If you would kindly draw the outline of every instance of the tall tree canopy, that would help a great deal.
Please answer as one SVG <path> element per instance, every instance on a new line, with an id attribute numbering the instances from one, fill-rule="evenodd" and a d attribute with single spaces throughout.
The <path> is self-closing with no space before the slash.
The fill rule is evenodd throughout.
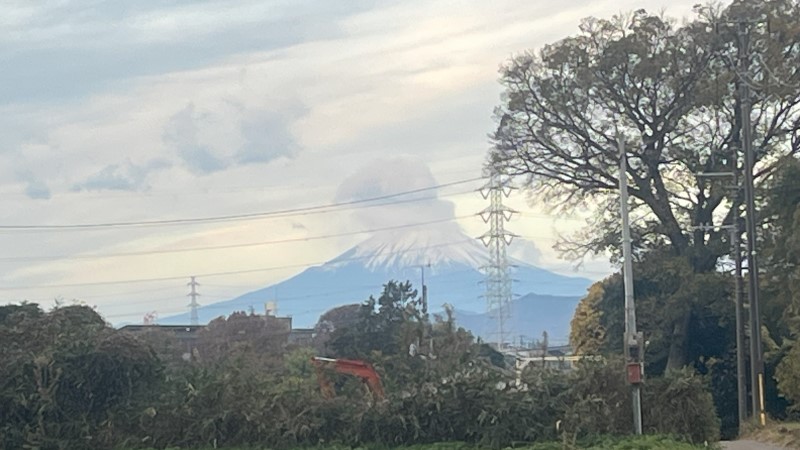
<path id="1" fill-rule="evenodd" d="M 800 161 L 787 159 L 771 180 L 765 198 L 767 206 L 764 211 L 767 224 L 763 242 L 764 267 L 767 274 L 763 283 L 766 317 L 765 324 L 774 330 L 773 335 L 781 346 L 786 351 L 776 369 L 776 376 L 779 388 L 783 396 L 794 402 L 796 408 L 800 407 L 800 349 L 797 339 L 800 335 Z"/>
<path id="2" fill-rule="evenodd" d="M 630 188 L 635 253 L 640 259 L 647 251 L 657 249 L 664 258 L 681 258 L 690 270 L 687 277 L 716 270 L 722 256 L 730 252 L 727 231 L 702 231 L 695 226 L 732 223 L 732 199 L 743 194 L 731 188 L 731 178 L 701 176 L 705 172 L 733 172 L 735 156 L 741 154 L 742 121 L 737 93 L 741 82 L 752 85 L 752 131 L 757 162 L 756 179 L 761 184 L 784 157 L 795 157 L 800 151 L 800 7 L 795 1 L 738 0 L 725 9 L 697 8 L 697 19 L 679 26 L 672 20 L 640 10 L 608 20 L 589 18 L 581 23 L 581 34 L 515 57 L 502 68 L 503 102 L 496 110 L 497 123 L 489 163 L 495 171 L 525 178 L 527 189 L 558 211 L 569 211 L 582 204 L 594 205 L 597 214 L 588 228 L 572 242 L 563 242 L 560 247 L 571 257 L 609 252 L 617 258 L 621 235 L 618 209 L 619 157 L 616 138 L 622 135 L 629 163 L 626 175 Z M 671 314 L 666 328 L 670 330 L 669 366 L 676 367 L 687 363 L 686 339 L 691 316 L 701 308 L 703 299 L 698 297 L 677 315 Z M 746 72 L 737 67 L 740 48 L 744 48 L 735 21 L 751 21 L 747 31 L 752 54 Z M 768 17 L 768 25 L 754 23 Z"/>

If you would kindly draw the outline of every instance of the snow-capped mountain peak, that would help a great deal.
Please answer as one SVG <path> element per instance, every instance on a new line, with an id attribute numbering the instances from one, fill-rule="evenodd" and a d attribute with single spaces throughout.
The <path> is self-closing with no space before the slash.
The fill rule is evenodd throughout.
<path id="1" fill-rule="evenodd" d="M 399 269 L 425 265 L 429 265 L 434 269 L 457 265 L 462 265 L 477 269 L 486 265 L 487 251 L 477 240 L 469 237 L 454 222 L 421 228 L 394 230 L 376 234 L 326 265 L 332 268 L 357 261 L 361 265 L 372 271 L 380 269 Z"/>

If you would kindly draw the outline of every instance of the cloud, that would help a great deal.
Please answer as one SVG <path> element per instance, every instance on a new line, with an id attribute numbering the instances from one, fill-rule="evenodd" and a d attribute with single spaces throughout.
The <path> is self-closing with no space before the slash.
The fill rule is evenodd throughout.
<path id="1" fill-rule="evenodd" d="M 281 157 L 293 157 L 299 148 L 288 128 L 287 121 L 293 114 L 290 108 L 281 114 L 263 109 L 252 112 L 239 102 L 226 101 L 212 111 L 200 113 L 193 102 L 188 103 L 185 107 L 170 117 L 165 126 L 162 136 L 163 142 L 173 149 L 189 171 L 195 174 L 205 175 L 224 170 L 234 166 L 270 162 Z"/>
<path id="2" fill-rule="evenodd" d="M 146 182 L 147 178 L 150 173 L 170 167 L 170 163 L 162 159 L 151 160 L 151 161 L 144 165 L 138 165 L 128 161 L 123 164 L 112 164 L 105 167 L 89 177 L 85 181 L 73 185 L 72 191 L 94 191 L 107 190 L 130 191 L 140 191 L 147 187 Z"/>
<path id="3" fill-rule="evenodd" d="M 211 150 L 199 142 L 199 131 L 198 122 L 202 118 L 195 113 L 195 106 L 191 101 L 188 105 L 172 116 L 165 127 L 163 138 L 164 142 L 174 148 L 179 156 L 190 171 L 196 174 L 206 174 L 216 172 L 227 168 L 227 163 L 213 154 Z"/>
<path id="4" fill-rule="evenodd" d="M 453 203 L 438 198 L 438 189 L 426 189 L 437 185 L 436 180 L 427 165 L 422 161 L 408 157 L 377 158 L 359 168 L 343 181 L 339 187 L 335 198 L 337 202 L 368 199 L 424 189 L 423 191 L 375 202 L 384 206 L 358 209 L 353 214 L 354 219 L 366 227 L 387 227 L 430 220 L 451 219 L 455 217 Z"/>
<path id="5" fill-rule="evenodd" d="M 542 262 L 542 252 L 533 242 L 519 238 L 517 238 L 510 243 L 508 252 L 511 257 L 522 261 L 529 264 L 537 265 Z"/>
<path id="6" fill-rule="evenodd" d="M 52 195 L 51 190 L 48 184 L 30 170 L 26 169 L 18 169 L 15 174 L 16 179 L 24 184 L 24 192 L 27 197 L 34 200 L 46 200 L 50 199 Z"/>
<path id="7" fill-rule="evenodd" d="M 336 19 L 376 6 L 369 1 L 327 2 L 300 0 L 287 3 L 258 0 L 227 2 L 212 0 L 191 2 L 182 5 L 171 2 L 144 0 L 125 3 L 79 0 L 66 4 L 59 2 L 3 2 L 3 14 L 0 18 L 0 57 L 4 62 L 4 83 L 0 83 L 0 102 L 48 102 L 80 99 L 121 85 L 132 78 L 200 68 L 218 63 L 233 54 L 279 49 L 309 41 L 335 37 L 341 33 Z"/>
<path id="8" fill-rule="evenodd" d="M 51 199 L 51 192 L 47 184 L 40 180 L 31 180 L 28 181 L 25 189 L 25 193 L 29 198 L 34 199 Z"/>
<path id="9" fill-rule="evenodd" d="M 426 164 L 419 160 L 406 157 L 389 157 L 385 158 L 377 158 L 359 168 L 344 180 L 339 187 L 335 197 L 337 201 L 361 200 L 374 197 L 388 195 L 403 191 L 413 190 L 431 187 L 437 184 L 435 178 Z M 437 190 L 433 189 L 422 193 L 412 194 L 411 197 L 429 197 L 437 194 Z"/>
<path id="10" fill-rule="evenodd" d="M 298 149 L 298 145 L 289 131 L 287 122 L 283 117 L 276 113 L 266 111 L 253 114 L 243 120 L 241 126 L 241 133 L 244 140 L 244 144 L 239 149 L 236 155 L 236 160 L 239 164 L 262 163 L 269 162 L 282 156 L 289 157 L 293 156 Z"/>

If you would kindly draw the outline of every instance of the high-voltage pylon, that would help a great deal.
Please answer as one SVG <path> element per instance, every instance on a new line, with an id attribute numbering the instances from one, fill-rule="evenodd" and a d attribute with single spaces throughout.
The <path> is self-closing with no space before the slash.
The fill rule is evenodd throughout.
<path id="1" fill-rule="evenodd" d="M 484 267 L 486 278 L 486 292 L 485 296 L 488 310 L 495 322 L 495 339 L 498 350 L 502 349 L 506 340 L 506 324 L 510 315 L 509 309 L 512 296 L 512 281 L 509 271 L 510 267 L 507 254 L 507 247 L 516 235 L 505 229 L 505 222 L 511 219 L 516 211 L 503 204 L 503 198 L 508 197 L 513 189 L 506 178 L 499 174 L 494 173 L 487 184 L 480 191 L 483 197 L 490 200 L 490 205 L 479 214 L 490 227 L 489 231 L 479 238 L 489 250 L 489 263 Z"/>
<path id="2" fill-rule="evenodd" d="M 192 276 L 187 286 L 190 286 L 191 291 L 188 295 L 191 299 L 191 303 L 188 305 L 190 309 L 190 325 L 194 326 L 199 325 L 198 308 L 200 306 L 197 302 L 197 298 L 200 294 L 198 293 L 196 289 L 199 284 L 196 280 L 196 277 Z"/>

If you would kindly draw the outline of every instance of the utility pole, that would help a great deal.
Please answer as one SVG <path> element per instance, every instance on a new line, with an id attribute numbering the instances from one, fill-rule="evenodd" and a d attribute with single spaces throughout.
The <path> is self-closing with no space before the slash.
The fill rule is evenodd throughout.
<path id="1" fill-rule="evenodd" d="M 428 305 L 427 286 L 425 283 L 425 267 L 431 268 L 430 263 L 420 266 L 421 270 L 422 302 L 422 311 L 427 321 L 428 309 Z"/>
<path id="2" fill-rule="evenodd" d="M 759 307 L 759 287 L 756 242 L 756 229 L 754 183 L 754 175 L 755 157 L 752 145 L 751 101 L 748 76 L 750 59 L 749 38 L 749 24 L 743 21 L 738 23 L 739 51 L 739 65 L 738 69 L 739 85 L 739 97 L 741 112 L 741 139 L 744 155 L 744 171 L 745 181 L 744 185 L 746 217 L 747 253 L 748 277 L 748 299 L 750 310 L 750 318 L 751 396 L 753 417 L 758 418 L 760 425 L 765 426 L 764 397 L 764 377 L 761 336 L 761 323 Z"/>
<path id="3" fill-rule="evenodd" d="M 198 307 L 200 306 L 197 302 L 197 298 L 200 294 L 198 293 L 196 289 L 199 284 L 196 280 L 196 276 L 190 276 L 190 282 L 186 285 L 191 287 L 191 292 L 187 295 L 192 298 L 188 306 L 191 308 L 190 313 L 190 325 L 195 326 L 199 325 L 198 311 Z"/>
<path id="4" fill-rule="evenodd" d="M 739 179 L 739 165 L 738 150 L 734 148 L 731 160 L 731 172 L 707 172 L 695 174 L 699 177 L 731 177 L 733 181 L 731 214 L 732 218 L 730 225 L 715 226 L 708 224 L 697 225 L 694 229 L 703 231 L 726 230 L 730 231 L 731 257 L 734 261 L 735 297 L 736 356 L 737 370 L 737 404 L 739 424 L 743 424 L 746 420 L 748 415 L 747 403 L 746 360 L 745 327 L 742 270 L 742 266 L 740 218 L 740 201 L 739 197 L 741 190 Z"/>
<path id="5" fill-rule="evenodd" d="M 742 264 L 738 207 L 739 207 L 738 200 L 734 200 L 734 207 L 736 211 L 733 224 L 731 230 L 731 243 L 735 266 L 735 309 L 737 380 L 738 416 L 740 427 L 744 424 L 747 418 L 747 397 L 746 374 L 745 335 L 744 305 L 743 290 Z"/>
<path id="6" fill-rule="evenodd" d="M 643 375 L 643 335 L 637 331 L 632 266 L 632 250 L 630 230 L 627 179 L 627 168 L 625 148 L 623 136 L 619 132 L 617 136 L 620 160 L 619 174 L 620 196 L 620 203 L 622 223 L 623 265 L 625 325 L 624 338 L 627 378 L 632 388 L 632 396 L 634 431 L 637 436 L 642 434 L 641 384 Z"/>
<path id="7" fill-rule="evenodd" d="M 425 282 L 425 267 L 431 267 L 430 263 L 428 263 L 420 266 L 421 271 L 422 301 L 422 310 L 424 323 L 423 324 L 423 341 L 427 340 L 429 345 L 428 356 L 431 357 L 434 353 L 432 333 L 432 326 L 430 323 L 428 313 L 428 293 L 427 286 Z"/>

